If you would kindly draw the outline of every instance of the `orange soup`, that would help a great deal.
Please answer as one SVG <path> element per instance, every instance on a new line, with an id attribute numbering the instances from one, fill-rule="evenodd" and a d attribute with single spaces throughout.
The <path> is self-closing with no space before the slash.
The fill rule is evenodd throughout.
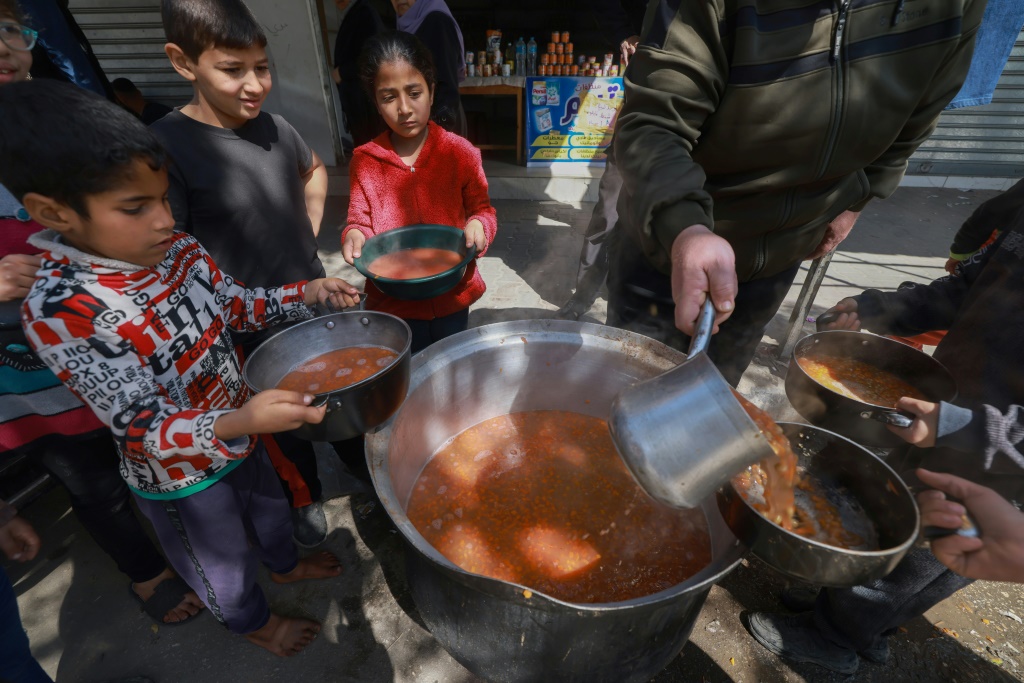
<path id="1" fill-rule="evenodd" d="M 900 397 L 906 396 L 917 399 L 926 400 L 925 396 L 919 390 L 890 373 L 864 362 L 856 360 L 822 355 L 811 357 L 799 357 L 797 361 L 801 369 L 817 383 L 847 398 L 875 405 L 895 408 Z"/>
<path id="2" fill-rule="evenodd" d="M 489 419 L 461 433 L 432 456 L 412 489 L 407 515 L 425 539 L 453 563 L 470 572 L 520 584 L 566 601 L 580 603 L 613 602 L 646 596 L 682 583 L 712 561 L 707 522 L 701 510 L 677 510 L 654 501 L 640 488 L 622 463 L 604 420 L 564 411 L 529 411 Z"/>
<path id="3" fill-rule="evenodd" d="M 413 279 L 432 276 L 442 273 L 455 267 L 462 261 L 462 256 L 455 252 L 443 249 L 433 248 L 413 248 L 398 251 L 378 257 L 367 266 L 368 270 L 376 276 L 394 279 Z"/>
<path id="4" fill-rule="evenodd" d="M 848 519 L 858 527 L 856 531 L 847 527 L 837 507 L 828 498 L 820 482 L 808 473 L 798 470 L 796 454 L 784 432 L 767 413 L 734 392 L 736 397 L 767 439 L 775 455 L 752 466 L 732 479 L 733 485 L 749 504 L 768 520 L 784 529 L 829 545 L 846 549 L 877 550 L 878 546 L 869 519 L 863 514 L 850 515 Z"/>
<path id="5" fill-rule="evenodd" d="M 397 354 L 390 349 L 379 347 L 345 347 L 329 352 L 295 366 L 279 383 L 276 388 L 313 394 L 332 392 L 346 387 L 368 378 L 385 368 L 395 361 Z"/>

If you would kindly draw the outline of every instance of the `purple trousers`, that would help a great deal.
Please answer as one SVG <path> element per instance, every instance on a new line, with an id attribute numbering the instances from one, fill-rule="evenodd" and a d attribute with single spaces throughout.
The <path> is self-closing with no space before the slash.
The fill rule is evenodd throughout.
<path id="1" fill-rule="evenodd" d="M 219 481 L 203 491 L 175 500 L 153 500 L 134 495 L 140 509 L 152 523 L 169 563 L 197 594 L 214 616 L 234 633 L 245 634 L 258 630 L 269 621 L 270 612 L 266 597 L 256 581 L 257 559 L 274 573 L 288 573 L 296 567 L 298 560 L 297 549 L 292 539 L 293 529 L 289 505 L 263 445 L 259 440 L 252 454 Z"/>

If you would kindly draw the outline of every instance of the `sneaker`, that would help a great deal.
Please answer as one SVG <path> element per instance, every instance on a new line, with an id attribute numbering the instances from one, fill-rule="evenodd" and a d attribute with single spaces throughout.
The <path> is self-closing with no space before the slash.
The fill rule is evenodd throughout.
<path id="1" fill-rule="evenodd" d="M 889 640 L 887 636 L 878 636 L 869 648 L 859 652 L 859 655 L 870 662 L 878 664 L 887 664 L 890 654 Z"/>
<path id="2" fill-rule="evenodd" d="M 318 501 L 306 506 L 292 509 L 293 531 L 293 540 L 300 546 L 304 548 L 314 548 L 326 541 L 328 529 L 326 517 L 321 502 Z"/>
<path id="3" fill-rule="evenodd" d="M 754 639 L 767 649 L 777 655 L 798 662 L 809 662 L 842 674 L 854 674 L 860 662 L 857 653 L 850 649 L 836 645 L 826 639 L 815 626 L 812 613 L 808 612 L 796 615 L 788 615 L 760 612 L 749 615 L 747 627 Z"/>
<path id="4" fill-rule="evenodd" d="M 788 610 L 799 613 L 813 610 L 815 606 L 819 592 L 819 588 L 803 585 L 797 585 L 788 587 L 781 592 L 781 602 Z"/>
<path id="5" fill-rule="evenodd" d="M 585 306 L 584 304 L 573 297 L 568 300 L 555 314 L 555 317 L 563 320 L 576 321 L 589 310 L 589 306 Z"/>

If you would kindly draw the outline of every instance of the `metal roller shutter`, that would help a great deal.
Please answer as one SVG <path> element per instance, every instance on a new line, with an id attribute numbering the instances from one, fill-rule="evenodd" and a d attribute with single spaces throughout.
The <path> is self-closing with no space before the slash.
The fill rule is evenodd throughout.
<path id="1" fill-rule="evenodd" d="M 192 96 L 191 85 L 173 70 L 163 50 L 166 41 L 160 18 L 160 0 L 70 0 L 69 6 L 75 18 L 88 38 L 109 80 L 123 77 L 131 79 L 147 98 L 173 106 L 185 104 Z"/>
<path id="2" fill-rule="evenodd" d="M 962 176 L 1024 178 L 1024 32 L 1021 32 L 998 84 L 991 103 L 983 106 L 963 108 L 944 112 L 934 133 L 910 159 L 908 174 L 943 176 Z"/>

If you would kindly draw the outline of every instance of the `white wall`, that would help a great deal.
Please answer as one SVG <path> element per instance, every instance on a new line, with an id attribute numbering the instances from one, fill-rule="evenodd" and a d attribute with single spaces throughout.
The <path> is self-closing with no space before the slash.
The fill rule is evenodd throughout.
<path id="1" fill-rule="evenodd" d="M 314 0 L 245 0 L 266 31 L 274 85 L 265 105 L 266 110 L 284 116 L 328 166 L 337 165 L 340 146 L 337 111 L 335 107 L 334 85 L 329 76 L 327 48 L 322 43 L 322 36 Z"/>

